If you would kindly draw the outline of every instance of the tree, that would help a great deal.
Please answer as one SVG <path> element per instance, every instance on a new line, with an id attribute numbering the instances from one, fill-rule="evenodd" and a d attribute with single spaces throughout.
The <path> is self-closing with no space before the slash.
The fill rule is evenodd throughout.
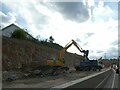
<path id="1" fill-rule="evenodd" d="M 39 42 L 40 40 L 40 35 L 39 35 L 37 36 L 36 37 L 36 38 Z"/>
<path id="2" fill-rule="evenodd" d="M 26 39 L 27 36 L 24 30 L 22 29 L 16 29 L 12 34 L 11 32 L 11 37 L 14 38 L 22 39 Z"/>
<path id="3" fill-rule="evenodd" d="M 52 43 L 53 43 L 54 39 L 51 35 L 49 38 L 49 42 Z"/>
<path id="4" fill-rule="evenodd" d="M 45 39 L 45 42 L 49 41 L 47 40 L 49 39 Z"/>

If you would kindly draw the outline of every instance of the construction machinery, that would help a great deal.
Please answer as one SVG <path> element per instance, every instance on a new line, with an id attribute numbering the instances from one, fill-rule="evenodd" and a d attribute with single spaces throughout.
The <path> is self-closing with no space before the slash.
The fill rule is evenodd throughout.
<path id="1" fill-rule="evenodd" d="M 59 70 L 63 70 L 68 71 L 69 69 L 69 67 L 65 67 L 65 61 L 63 57 L 63 56 L 65 52 L 72 44 L 76 46 L 78 50 L 82 53 L 84 53 L 84 55 L 85 59 L 90 60 L 88 58 L 89 50 L 84 50 L 73 40 L 72 40 L 63 48 L 61 49 L 63 50 L 60 50 L 58 59 L 56 60 L 47 60 L 47 66 L 50 66 L 54 71 Z"/>
<path id="2" fill-rule="evenodd" d="M 75 66 L 76 71 L 90 71 L 91 70 L 96 71 L 97 70 L 101 71 L 101 70 L 103 67 L 101 63 L 97 60 L 90 60 L 88 61 L 84 61 L 79 63 L 79 65 Z"/>
<path id="3" fill-rule="evenodd" d="M 104 67 L 101 60 L 102 60 L 102 57 L 101 57 L 97 60 L 90 60 L 82 61 L 78 64 L 75 66 L 76 71 L 91 71 L 89 70 L 98 71 L 96 70 L 102 71 L 100 70 Z"/>

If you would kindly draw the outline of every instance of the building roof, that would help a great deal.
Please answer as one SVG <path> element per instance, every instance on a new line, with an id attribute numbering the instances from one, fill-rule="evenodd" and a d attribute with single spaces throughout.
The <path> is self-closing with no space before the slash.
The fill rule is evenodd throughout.
<path id="1" fill-rule="evenodd" d="M 12 26 L 14 26 L 20 29 L 21 29 L 23 28 L 21 28 L 13 23 L 3 28 L 2 31 L 7 29 L 8 28 Z M 23 29 L 25 32 L 28 36 L 29 35 L 32 39 L 36 39 L 35 38 Z"/>
<path id="2" fill-rule="evenodd" d="M 19 27 L 13 23 L 9 25 L 3 28 L 2 27 L 2 31 L 6 29 L 6 28 L 10 28 L 8 27 L 14 26 L 21 29 L 20 27 Z"/>

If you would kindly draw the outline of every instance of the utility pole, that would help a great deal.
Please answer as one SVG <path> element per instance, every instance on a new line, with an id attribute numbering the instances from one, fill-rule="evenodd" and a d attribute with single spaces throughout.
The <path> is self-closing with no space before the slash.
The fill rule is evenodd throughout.
<path id="1" fill-rule="evenodd" d="M 118 56 L 118 67 L 120 67 L 120 56 Z"/>

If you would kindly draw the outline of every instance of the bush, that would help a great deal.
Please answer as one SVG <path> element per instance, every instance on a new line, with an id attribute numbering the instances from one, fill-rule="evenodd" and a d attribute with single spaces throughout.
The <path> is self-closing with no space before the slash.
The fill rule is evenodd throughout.
<path id="1" fill-rule="evenodd" d="M 22 29 L 16 29 L 11 35 L 12 38 L 22 39 L 26 39 L 27 36 L 24 30 Z"/>

